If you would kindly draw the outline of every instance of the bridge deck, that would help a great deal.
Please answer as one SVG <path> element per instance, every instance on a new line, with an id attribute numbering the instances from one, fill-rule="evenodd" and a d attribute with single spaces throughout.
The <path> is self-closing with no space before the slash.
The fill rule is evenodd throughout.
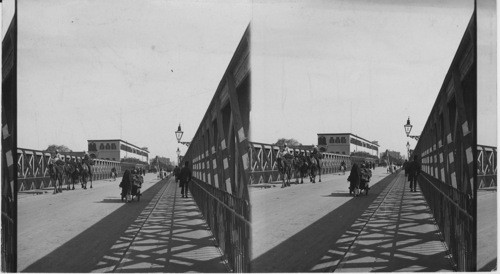
<path id="1" fill-rule="evenodd" d="M 400 174 L 388 175 L 384 168 L 377 168 L 373 173 L 371 189 L 368 196 L 352 197 L 348 194 L 346 175 L 324 175 L 322 183 L 297 185 L 288 188 L 256 189 L 251 192 L 253 231 L 253 249 L 252 272 L 308 272 L 313 271 L 326 272 L 338 270 L 359 272 L 372 271 L 405 271 L 422 270 L 426 271 L 453 270 L 446 256 L 446 250 L 438 236 L 438 230 L 420 192 L 408 192 L 408 183 L 404 184 L 404 176 Z"/>
<path id="2" fill-rule="evenodd" d="M 227 272 L 220 251 L 215 247 L 212 236 L 195 203 L 192 198 L 181 198 L 178 184 L 171 179 L 159 181 L 154 174 L 147 174 L 143 186 L 143 195 L 140 202 L 124 203 L 120 201 L 119 177 L 115 182 L 109 180 L 95 181 L 93 190 L 83 190 L 65 191 L 61 194 L 25 195 L 19 201 L 19 253 L 18 270 L 25 272 L 181 272 L 193 271 L 198 272 Z"/>

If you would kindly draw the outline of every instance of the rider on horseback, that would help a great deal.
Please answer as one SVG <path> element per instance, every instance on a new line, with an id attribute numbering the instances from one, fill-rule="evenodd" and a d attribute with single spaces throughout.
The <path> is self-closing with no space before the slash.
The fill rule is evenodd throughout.
<path id="1" fill-rule="evenodd" d="M 312 156 L 317 159 L 319 157 L 319 153 L 318 148 L 316 145 L 313 145 L 313 150 L 312 148 L 311 156 Z"/>
<path id="2" fill-rule="evenodd" d="M 292 156 L 293 156 L 290 151 L 289 148 L 288 149 L 286 142 L 281 149 L 279 151 L 277 155 L 277 158 L 286 158 Z M 289 155 L 291 156 L 286 156 Z"/>
<path id="3" fill-rule="evenodd" d="M 61 156 L 58 151 L 59 150 L 56 150 L 51 153 L 52 154 L 48 161 L 48 166 L 51 167 L 52 170 L 55 174 L 55 165 L 60 166 L 64 165 L 64 163 L 62 159 L 61 160 Z"/>
<path id="4" fill-rule="evenodd" d="M 88 153 L 89 152 L 83 151 L 84 154 L 82 162 L 88 166 L 89 173 L 91 174 L 91 165 L 92 161 Z"/>

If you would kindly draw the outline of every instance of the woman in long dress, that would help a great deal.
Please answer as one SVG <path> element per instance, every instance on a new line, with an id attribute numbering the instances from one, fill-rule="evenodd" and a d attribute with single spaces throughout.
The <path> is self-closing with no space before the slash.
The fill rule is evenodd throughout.
<path id="1" fill-rule="evenodd" d="M 132 182 L 132 178 L 130 170 L 126 170 L 123 175 L 122 180 L 119 186 L 120 187 L 122 188 L 121 197 L 122 202 L 125 197 L 127 202 L 131 201 L 131 196 Z"/>
<path id="2" fill-rule="evenodd" d="M 361 178 L 361 171 L 359 166 L 357 165 L 359 164 L 354 163 L 351 169 L 350 175 L 349 176 L 347 180 L 350 182 L 350 188 L 349 186 L 350 194 L 354 192 L 354 195 L 357 196 L 359 195 L 359 189 Z"/>

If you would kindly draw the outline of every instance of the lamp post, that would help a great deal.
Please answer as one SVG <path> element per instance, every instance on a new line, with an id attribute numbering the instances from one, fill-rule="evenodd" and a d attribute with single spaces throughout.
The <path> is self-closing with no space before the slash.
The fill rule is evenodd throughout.
<path id="1" fill-rule="evenodd" d="M 406 146 L 407 147 L 408 159 L 409 161 L 410 159 L 410 155 L 411 157 L 410 152 L 410 145 L 408 140 Z"/>
<path id="2" fill-rule="evenodd" d="M 182 137 L 183 133 L 182 129 L 181 131 L 181 126 L 179 122 L 178 130 L 176 131 L 175 132 L 176 137 L 178 141 L 178 143 L 185 144 L 183 145 L 189 146 L 190 144 L 190 142 L 182 142 L 180 141 Z"/>
<path id="3" fill-rule="evenodd" d="M 180 153 L 181 153 L 179 148 L 178 147 L 176 152 L 178 157 L 178 165 L 180 168 Z"/>
<path id="4" fill-rule="evenodd" d="M 411 130 L 413 126 L 412 126 L 410 122 L 410 118 L 408 117 L 407 123 L 404 126 L 404 127 L 407 137 L 413 138 L 417 140 L 418 141 L 420 136 L 414 135 L 410 135 Z"/>

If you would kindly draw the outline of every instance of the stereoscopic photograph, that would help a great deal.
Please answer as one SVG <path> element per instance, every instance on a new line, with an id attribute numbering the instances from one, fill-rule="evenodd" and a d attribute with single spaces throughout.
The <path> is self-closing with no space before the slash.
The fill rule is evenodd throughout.
<path id="1" fill-rule="evenodd" d="M 134 273 L 227 272 L 254 273 L 331 272 L 466 272 L 497 271 L 497 5 L 495 0 L 251 0 L 154 0 L 150 1 L 10 0 L 2 2 L 2 271 L 48 273 L 130 272 Z"/>

